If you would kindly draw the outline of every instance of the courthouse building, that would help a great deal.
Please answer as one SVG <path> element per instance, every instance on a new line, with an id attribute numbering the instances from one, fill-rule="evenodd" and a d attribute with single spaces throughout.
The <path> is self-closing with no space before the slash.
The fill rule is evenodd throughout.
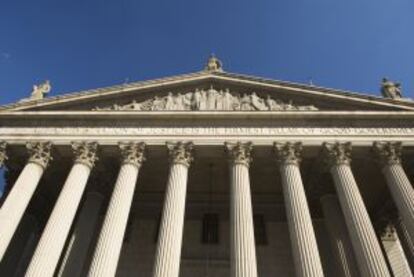
<path id="1" fill-rule="evenodd" d="M 46 96 L 51 88 L 48 82 L 34 86 L 32 94 L 21 101 L 0 107 L 0 164 L 3 168 L 6 184 L 0 204 L 0 276 L 28 276 L 33 277 L 68 276 L 212 277 L 274 277 L 278 276 L 319 277 L 325 276 L 350 277 L 412 276 L 414 265 L 414 101 L 402 97 L 400 85 L 384 79 L 377 96 L 225 72 L 218 58 L 211 57 L 203 70 L 194 73 L 54 96 Z"/>

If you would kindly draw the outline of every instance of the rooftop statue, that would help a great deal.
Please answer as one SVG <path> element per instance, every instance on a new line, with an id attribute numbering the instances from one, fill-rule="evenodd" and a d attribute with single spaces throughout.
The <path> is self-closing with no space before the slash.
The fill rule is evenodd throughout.
<path id="1" fill-rule="evenodd" d="M 222 68 L 222 63 L 218 58 L 217 59 L 213 53 L 209 58 L 209 59 L 205 68 L 205 70 L 210 71 L 223 71 Z"/>
<path id="2" fill-rule="evenodd" d="M 310 105 L 304 106 L 293 105 L 291 101 L 284 103 L 278 100 L 273 99 L 269 94 L 265 100 L 254 92 L 249 94 L 245 93 L 242 95 L 230 93 L 229 89 L 223 90 L 217 90 L 211 87 L 207 90 L 196 89 L 194 92 L 190 92 L 174 94 L 170 92 L 164 97 L 155 96 L 154 98 L 140 102 L 133 101 L 127 104 L 122 105 L 116 104 L 109 107 L 96 107 L 95 110 L 112 110 L 157 111 L 245 111 L 262 111 L 303 110 L 319 110 L 314 106 Z"/>
<path id="3" fill-rule="evenodd" d="M 388 98 L 397 99 L 401 99 L 402 97 L 401 84 L 399 83 L 393 82 L 387 79 L 388 78 L 383 78 L 382 81 L 381 88 L 381 92 L 383 96 L 383 97 Z"/>
<path id="4" fill-rule="evenodd" d="M 49 93 L 51 89 L 51 86 L 49 80 L 46 80 L 46 81 L 37 85 L 33 85 L 33 88 L 30 97 L 22 99 L 21 102 L 36 100 L 39 100 L 44 98 L 45 94 Z"/>

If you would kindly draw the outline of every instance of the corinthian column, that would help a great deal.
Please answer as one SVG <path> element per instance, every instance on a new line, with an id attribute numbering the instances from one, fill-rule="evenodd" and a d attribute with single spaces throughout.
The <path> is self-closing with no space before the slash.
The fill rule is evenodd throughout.
<path id="1" fill-rule="evenodd" d="M 398 208 L 401 217 L 411 238 L 414 239 L 414 190 L 401 164 L 401 153 L 402 147 L 400 142 L 393 143 L 389 142 L 375 142 L 373 148 L 382 168 L 382 171 L 385 176 L 387 184 L 392 195 L 394 202 Z"/>
<path id="2" fill-rule="evenodd" d="M 355 260 L 351 242 L 347 230 L 345 222 L 337 196 L 330 193 L 322 196 L 320 200 L 324 217 L 325 224 L 328 231 L 332 247 L 338 273 L 340 273 L 340 277 L 358 277 L 359 275 Z"/>
<path id="3" fill-rule="evenodd" d="M 274 148 L 279 166 L 283 189 L 284 197 L 289 229 L 291 243 L 294 260 L 296 275 L 299 277 L 315 277 L 324 276 L 314 231 L 303 184 L 300 173 L 299 164 L 301 159 L 300 154 L 302 147 L 300 143 L 276 143 Z"/>
<path id="4" fill-rule="evenodd" d="M 360 271 L 362 276 L 370 276 L 375 277 L 390 276 L 387 266 L 374 230 L 362 198 L 350 167 L 351 157 L 351 143 L 324 143 L 323 148 L 323 152 L 330 169 L 334 182 L 337 193 L 342 209 L 347 227 L 350 235 L 351 241 Z"/>
<path id="5" fill-rule="evenodd" d="M 144 160 L 144 143 L 121 143 L 120 148 L 122 156 L 122 164 L 120 170 L 109 205 L 96 248 L 89 273 L 89 276 L 104 277 L 111 277 L 115 276 L 128 219 L 140 167 Z"/>
<path id="6" fill-rule="evenodd" d="M 257 267 L 255 245 L 254 231 L 252 209 L 249 172 L 249 166 L 252 159 L 251 157 L 252 143 L 226 143 L 226 149 L 229 155 L 231 180 L 230 199 L 231 199 L 230 208 L 231 250 L 231 277 L 257 277 Z"/>
<path id="7" fill-rule="evenodd" d="M 38 244 L 26 274 L 27 277 L 48 277 L 53 275 L 58 262 L 71 226 L 76 213 L 92 168 L 96 160 L 97 143 L 80 142 L 71 144 L 75 155 L 75 162 L 70 172 L 62 189 L 49 219 Z"/>
<path id="8" fill-rule="evenodd" d="M 188 173 L 188 169 L 192 160 L 192 143 L 186 143 L 181 142 L 174 144 L 166 144 L 169 150 L 170 160 L 170 169 L 162 217 L 153 273 L 153 277 L 179 277 L 179 272 L 181 251 L 185 209 L 186 193 Z"/>
<path id="9" fill-rule="evenodd" d="M 0 259 L 1 261 L 7 248 L 19 223 L 40 180 L 46 167 L 51 159 L 50 151 L 51 149 L 51 142 L 31 142 L 26 145 L 30 156 L 26 165 L 20 174 L 18 178 L 0 210 Z M 1 155 L 0 155 L 3 161 L 6 157 L 3 150 Z"/>

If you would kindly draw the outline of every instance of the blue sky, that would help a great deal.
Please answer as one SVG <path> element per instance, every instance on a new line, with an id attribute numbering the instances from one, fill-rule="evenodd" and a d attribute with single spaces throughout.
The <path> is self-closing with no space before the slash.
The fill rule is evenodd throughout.
<path id="1" fill-rule="evenodd" d="M 53 87 L 51 95 L 121 83 L 127 79 L 131 81 L 147 79 L 195 71 L 201 68 L 210 52 L 214 52 L 222 59 L 226 70 L 272 78 L 307 83 L 311 78 L 316 85 L 365 92 L 378 93 L 379 80 L 384 76 L 402 82 L 405 95 L 414 96 L 414 6 L 414 0 L 395 0 L 391 1 L 363 0 L 333 1 L 329 0 L 207 1 L 137 1 L 133 0 L 35 1 L 3 0 L 0 5 L 0 104 L 12 102 L 29 95 L 33 84 L 46 79 L 50 79 Z"/>
<path id="2" fill-rule="evenodd" d="M 225 70 L 277 79 L 307 83 L 311 78 L 316 85 L 377 94 L 381 77 L 386 76 L 402 83 L 406 97 L 414 97 L 414 0 L 350 0 L 344 1 L 318 0 L 194 1 L 95 0 L 33 1 L 3 0 L 0 4 L 0 105 L 29 96 L 33 84 L 49 78 L 52 84 L 52 95 L 122 83 L 126 80 L 133 81 L 160 77 L 196 71 L 202 68 L 209 54 L 213 52 L 223 61 Z"/>

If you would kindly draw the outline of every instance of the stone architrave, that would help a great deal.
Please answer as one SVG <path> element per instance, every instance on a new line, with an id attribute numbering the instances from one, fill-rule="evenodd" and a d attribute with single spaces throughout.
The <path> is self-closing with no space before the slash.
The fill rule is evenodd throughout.
<path id="1" fill-rule="evenodd" d="M 30 142 L 26 145 L 30 156 L 26 165 L 20 174 L 13 187 L 0 210 L 0 261 L 1 261 L 21 219 L 29 203 L 48 164 L 51 159 L 51 142 Z"/>
<path id="2" fill-rule="evenodd" d="M 153 272 L 153 277 L 178 277 L 179 273 L 181 254 L 185 209 L 186 196 L 188 173 L 188 169 L 193 158 L 192 153 L 193 143 L 177 142 L 179 143 L 167 143 L 170 157 L 170 171 L 166 191 L 158 241 Z"/>
<path id="3" fill-rule="evenodd" d="M 230 198 L 230 242 L 231 246 L 230 253 L 230 276 L 235 277 L 243 276 L 244 277 L 257 277 L 257 266 L 255 244 L 251 195 L 250 187 L 249 166 L 252 160 L 251 155 L 252 147 L 252 143 L 244 143 L 238 142 L 236 143 L 226 143 L 226 149 L 229 157 L 231 181 Z"/>
<path id="4" fill-rule="evenodd" d="M 38 244 L 30 264 L 26 273 L 26 277 L 44 277 L 53 276 L 61 255 L 66 240 L 76 213 L 91 171 L 97 159 L 96 154 L 98 146 L 96 142 L 74 142 L 72 146 L 75 156 L 74 164 L 65 182 Z"/>
<path id="5" fill-rule="evenodd" d="M 275 143 L 274 148 L 282 180 L 282 184 L 289 229 L 296 274 L 299 277 L 315 277 L 324 276 L 318 248 L 311 217 L 301 176 L 299 166 L 301 159 L 300 153 L 302 148 L 301 143 L 291 143 Z"/>
<path id="6" fill-rule="evenodd" d="M 401 164 L 401 154 L 402 146 L 400 142 L 375 142 L 373 148 L 374 151 L 382 168 L 382 171 L 384 175 L 395 204 L 398 207 L 399 213 L 406 227 L 411 238 L 414 239 L 414 190 Z"/>
<path id="7" fill-rule="evenodd" d="M 369 277 L 389 277 L 390 275 L 379 243 L 361 195 L 354 177 L 350 166 L 351 158 L 351 143 L 324 143 L 323 148 L 323 153 L 325 160 L 329 166 L 330 170 L 345 219 L 346 224 L 350 235 L 351 241 L 361 275 Z"/>
<path id="8" fill-rule="evenodd" d="M 119 173 L 109 205 L 92 261 L 88 276 L 105 277 L 110 277 L 115 276 L 118 262 L 126 229 L 131 206 L 140 168 L 145 159 L 144 154 L 145 143 L 121 143 L 119 145 L 122 157 L 122 164 Z"/>

